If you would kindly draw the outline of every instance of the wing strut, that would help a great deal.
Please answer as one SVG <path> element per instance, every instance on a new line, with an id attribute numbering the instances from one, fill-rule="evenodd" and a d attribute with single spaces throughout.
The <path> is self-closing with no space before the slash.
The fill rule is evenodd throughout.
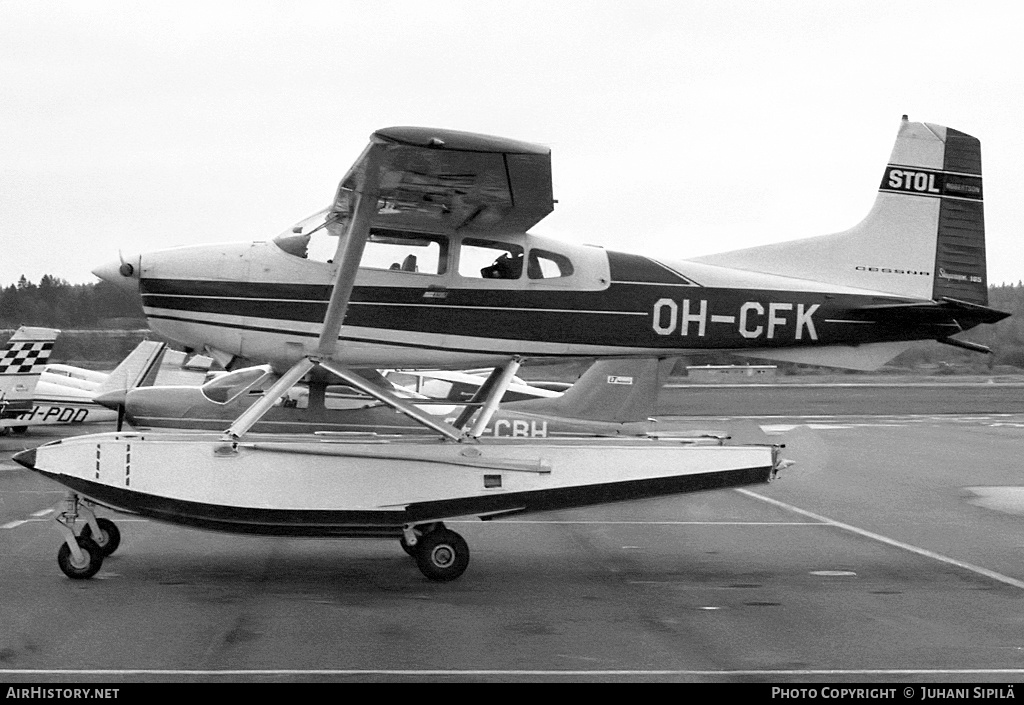
<path id="1" fill-rule="evenodd" d="M 287 393 L 289 389 L 301 380 L 303 376 L 315 366 L 314 362 L 305 358 L 298 362 L 276 381 L 266 392 L 263 396 L 241 414 L 237 420 L 225 431 L 225 440 L 237 440 L 246 433 L 261 418 Z"/>
<path id="2" fill-rule="evenodd" d="M 477 418 L 468 435 L 474 438 L 478 438 L 482 434 L 495 411 L 499 403 L 515 374 L 519 370 L 521 360 L 517 356 L 500 368 L 496 368 L 495 372 L 500 371 L 492 389 L 490 390 Z"/>
<path id="3" fill-rule="evenodd" d="M 463 436 L 453 427 L 449 424 L 438 420 L 388 391 L 371 383 L 342 366 L 332 361 L 320 360 L 320 366 L 337 376 L 351 386 L 375 398 L 427 427 L 436 431 L 451 440 L 461 440 Z"/>
<path id="4" fill-rule="evenodd" d="M 464 429 L 475 413 L 481 406 L 490 393 L 501 374 L 502 367 L 495 367 L 485 381 L 477 390 L 453 424 L 456 429 Z"/>
<path id="5" fill-rule="evenodd" d="M 371 143 L 365 153 L 364 168 L 355 206 L 346 233 L 339 240 L 334 262 L 338 268 L 318 346 L 318 353 L 323 359 L 332 357 L 337 347 L 339 333 L 346 313 L 372 220 L 377 211 L 380 182 L 381 151 L 385 148 L 377 143 Z"/>

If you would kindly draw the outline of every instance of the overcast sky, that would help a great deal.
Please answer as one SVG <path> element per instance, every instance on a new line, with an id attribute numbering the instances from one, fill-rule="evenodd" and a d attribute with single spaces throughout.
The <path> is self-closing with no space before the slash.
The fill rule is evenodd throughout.
<path id="1" fill-rule="evenodd" d="M 902 115 L 959 129 L 982 139 L 989 274 L 991 283 L 1024 279 L 1024 138 L 1024 65 L 1018 4 L 1003 2 L 661 1 L 279 2 L 128 2 L 0 0 L 0 286 L 49 273 L 75 283 L 95 281 L 91 269 L 124 253 L 206 242 L 266 239 L 329 203 L 340 178 L 362 150 L 372 130 L 390 125 L 426 125 L 501 135 L 551 146 L 556 208 L 533 232 L 674 259 L 844 230 L 868 213 Z"/>

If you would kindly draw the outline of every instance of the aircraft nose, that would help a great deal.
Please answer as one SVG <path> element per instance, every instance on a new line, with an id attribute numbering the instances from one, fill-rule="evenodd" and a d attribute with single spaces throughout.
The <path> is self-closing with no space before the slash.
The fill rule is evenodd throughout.
<path id="1" fill-rule="evenodd" d="M 93 398 L 93 402 L 109 409 L 116 410 L 126 404 L 127 390 L 117 390 L 106 392 L 98 395 Z"/>
<path id="2" fill-rule="evenodd" d="M 141 272 L 141 255 L 122 256 L 117 261 L 109 262 L 99 266 L 92 270 L 93 274 L 102 280 L 109 283 L 130 294 L 137 295 L 139 290 L 138 286 Z"/>

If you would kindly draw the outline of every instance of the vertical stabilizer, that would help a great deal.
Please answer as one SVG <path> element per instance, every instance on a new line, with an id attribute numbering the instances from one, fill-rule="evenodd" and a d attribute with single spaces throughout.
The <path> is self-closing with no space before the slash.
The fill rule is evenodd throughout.
<path id="1" fill-rule="evenodd" d="M 655 414 L 659 391 L 675 363 L 675 359 L 646 359 L 598 360 L 560 397 L 504 403 L 501 409 L 549 415 L 572 419 L 621 423 L 645 421 Z"/>
<path id="2" fill-rule="evenodd" d="M 872 210 L 861 223 L 844 232 L 702 257 L 696 261 L 738 269 L 789 276 L 931 301 L 945 297 L 987 306 L 987 292 L 980 140 L 953 129 L 928 123 L 911 122 L 904 116 Z"/>
<path id="3" fill-rule="evenodd" d="M 110 374 L 95 392 L 95 397 L 106 393 L 126 390 L 141 386 L 147 382 L 151 384 L 159 365 L 160 359 L 166 347 L 164 343 L 153 341 L 142 341 Z"/>
<path id="4" fill-rule="evenodd" d="M 55 329 L 23 326 L 16 331 L 0 351 L 0 398 L 7 401 L 30 400 L 42 372 L 50 357 L 53 346 L 60 331 Z"/>

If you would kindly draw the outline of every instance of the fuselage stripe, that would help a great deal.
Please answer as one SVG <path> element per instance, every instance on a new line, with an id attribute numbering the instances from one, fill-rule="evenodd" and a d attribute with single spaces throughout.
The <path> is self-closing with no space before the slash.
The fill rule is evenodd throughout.
<path id="1" fill-rule="evenodd" d="M 649 312 L 550 308 L 519 307 L 511 306 L 475 306 L 439 303 L 373 302 L 365 301 L 351 301 L 349 307 L 370 306 L 422 308 L 471 310 L 513 312 L 587 314 L 607 315 L 648 316 Z M 156 294 L 162 298 L 171 298 L 191 300 L 199 299 L 203 300 L 244 302 L 249 304 L 276 303 L 327 305 L 325 301 L 304 299 L 288 299 L 177 294 Z"/>

